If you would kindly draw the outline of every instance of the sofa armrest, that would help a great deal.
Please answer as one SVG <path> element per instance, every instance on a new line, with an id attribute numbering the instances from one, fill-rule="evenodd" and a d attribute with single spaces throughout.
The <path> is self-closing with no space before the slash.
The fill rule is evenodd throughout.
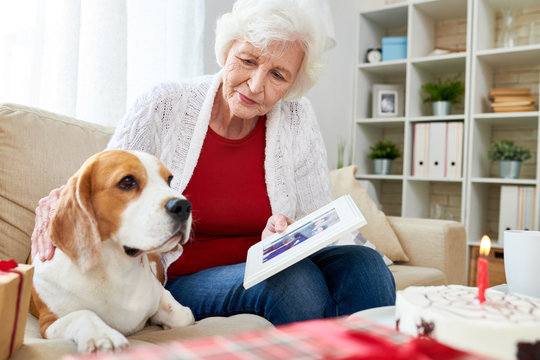
<path id="1" fill-rule="evenodd" d="M 435 268 L 440 270 L 445 274 L 448 284 L 466 284 L 466 232 L 463 224 L 455 221 L 387 216 L 387 219 L 394 230 L 403 248 L 410 260 L 407 265 L 421 266 Z"/>

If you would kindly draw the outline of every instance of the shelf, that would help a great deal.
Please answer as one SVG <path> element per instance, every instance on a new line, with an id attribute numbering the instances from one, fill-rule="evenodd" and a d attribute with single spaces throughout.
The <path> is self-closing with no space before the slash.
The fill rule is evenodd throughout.
<path id="1" fill-rule="evenodd" d="M 426 116 L 410 117 L 409 120 L 411 123 L 422 122 L 426 122 L 447 121 L 457 121 L 464 120 L 466 115 L 462 114 L 461 115 L 457 115 L 435 116 Z"/>
<path id="2" fill-rule="evenodd" d="M 430 73 L 438 75 L 451 74 L 465 71 L 466 63 L 466 54 L 463 52 L 459 53 L 455 53 L 433 56 L 428 56 L 412 59 L 411 58 L 411 63 L 415 66 L 421 69 Z"/>
<path id="3" fill-rule="evenodd" d="M 354 176 L 358 179 L 371 180 L 388 180 L 399 181 L 403 180 L 403 176 L 401 175 L 385 175 L 365 174 L 358 174 L 358 173 Z"/>
<path id="4" fill-rule="evenodd" d="M 467 0 L 440 1 L 428 0 L 424 1 L 418 1 L 414 3 L 414 6 L 419 9 L 428 16 L 432 19 L 437 20 L 454 19 L 452 18 L 467 17 Z"/>
<path id="5" fill-rule="evenodd" d="M 502 249 L 504 248 L 503 244 L 498 241 L 496 240 L 498 239 L 490 239 L 491 241 L 491 248 L 494 249 Z M 472 241 L 467 241 L 467 245 L 470 246 L 480 246 L 480 240 L 476 240 Z"/>
<path id="6" fill-rule="evenodd" d="M 480 50 L 476 53 L 478 60 L 479 60 L 493 67 L 512 67 L 519 66 L 523 67 L 528 66 L 535 66 L 539 64 L 540 54 L 540 44 L 518 46 L 511 48 L 497 48 L 485 50 Z"/>
<path id="7" fill-rule="evenodd" d="M 362 16 L 376 24 L 382 27 L 388 28 L 389 27 L 395 27 L 406 26 L 407 24 L 408 7 L 406 3 L 399 3 L 397 4 L 389 5 L 376 9 L 367 11 L 362 13 Z"/>
<path id="8" fill-rule="evenodd" d="M 365 125 L 381 126 L 384 127 L 396 125 L 401 125 L 405 122 L 405 118 L 403 117 L 394 117 L 390 118 L 364 118 L 355 120 L 356 124 Z"/>
<path id="9" fill-rule="evenodd" d="M 406 70 L 406 59 L 401 59 L 397 60 L 387 61 L 376 63 L 362 63 L 358 65 L 358 68 L 363 71 L 379 76 L 387 76 L 404 75 Z"/>
<path id="10" fill-rule="evenodd" d="M 537 121 L 540 115 L 540 111 L 535 111 L 531 112 L 518 112 L 496 113 L 477 113 L 472 117 L 479 120 L 489 120 L 495 122 L 507 123 L 508 120 L 517 121 L 532 122 Z"/>
<path id="11" fill-rule="evenodd" d="M 407 178 L 406 179 L 412 182 L 446 182 L 451 183 L 453 182 L 460 183 L 464 180 L 461 178 L 439 178 L 427 177 L 411 176 L 407 176 Z"/>
<path id="12" fill-rule="evenodd" d="M 482 184 L 489 184 L 512 185 L 536 185 L 537 181 L 534 179 L 507 179 L 503 178 L 481 177 L 474 177 L 470 179 L 471 183 Z"/>
<path id="13" fill-rule="evenodd" d="M 516 8 L 530 7 L 537 6 L 538 4 L 538 0 L 518 0 L 520 1 L 512 0 L 514 1 L 506 0 L 487 0 L 487 3 L 491 6 L 495 8 L 515 7 Z"/>

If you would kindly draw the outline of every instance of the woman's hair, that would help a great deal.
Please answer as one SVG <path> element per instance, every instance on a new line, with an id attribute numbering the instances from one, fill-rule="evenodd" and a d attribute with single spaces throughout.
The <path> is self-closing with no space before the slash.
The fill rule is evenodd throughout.
<path id="1" fill-rule="evenodd" d="M 304 57 L 296 80 L 284 97 L 286 101 L 300 98 L 316 83 L 322 69 L 321 55 L 325 49 L 326 34 L 321 19 L 309 5 L 310 0 L 238 0 L 234 5 L 232 11 L 223 15 L 217 22 L 216 33 L 215 51 L 218 64 L 223 68 L 227 53 L 234 41 L 239 40 L 247 41 L 260 50 L 266 49 L 272 41 L 292 42 L 299 41 L 304 52 Z"/>

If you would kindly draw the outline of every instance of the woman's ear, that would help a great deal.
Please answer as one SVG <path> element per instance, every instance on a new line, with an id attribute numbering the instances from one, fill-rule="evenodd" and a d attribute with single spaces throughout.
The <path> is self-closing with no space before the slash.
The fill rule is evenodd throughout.
<path id="1" fill-rule="evenodd" d="M 76 263 L 84 273 L 89 270 L 98 263 L 101 257 L 101 238 L 99 234 L 98 227 L 91 201 L 91 179 L 95 161 L 91 157 L 79 170 L 76 174 L 71 177 L 63 190 L 57 203 L 56 210 L 51 220 L 50 232 L 50 236 L 53 243 Z"/>

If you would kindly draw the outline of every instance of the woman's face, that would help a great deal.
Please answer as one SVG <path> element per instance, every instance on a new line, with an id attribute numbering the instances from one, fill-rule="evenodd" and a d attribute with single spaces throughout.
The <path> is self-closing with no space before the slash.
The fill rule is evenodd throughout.
<path id="1" fill-rule="evenodd" d="M 230 110 L 233 115 L 242 119 L 249 119 L 266 114 L 286 93 L 295 81 L 304 57 L 304 53 L 299 44 L 295 42 L 284 43 L 280 42 L 271 42 L 269 47 L 264 52 L 245 41 L 234 41 L 226 57 L 223 75 L 223 95 L 228 104 Z"/>

